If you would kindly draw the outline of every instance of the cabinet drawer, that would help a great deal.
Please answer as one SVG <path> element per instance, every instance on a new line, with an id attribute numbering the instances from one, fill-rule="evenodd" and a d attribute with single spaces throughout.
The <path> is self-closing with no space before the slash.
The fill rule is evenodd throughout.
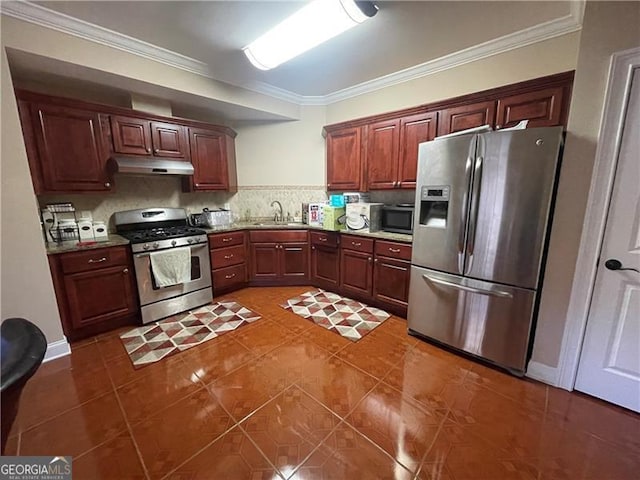
<path id="1" fill-rule="evenodd" d="M 227 247 L 244 244 L 245 234 L 242 230 L 237 232 L 233 232 L 216 234 L 209 235 L 210 248 L 214 249 L 223 247 Z"/>
<path id="2" fill-rule="evenodd" d="M 238 245 L 236 246 L 211 250 L 211 268 L 215 269 L 227 267 L 245 262 L 245 245 Z"/>
<path id="3" fill-rule="evenodd" d="M 339 234 L 333 232 L 329 233 L 321 232 L 316 232 L 312 231 L 309 233 L 311 244 L 314 245 L 332 247 L 337 247 L 339 243 Z"/>
<path id="4" fill-rule="evenodd" d="M 361 237 L 348 235 L 344 235 L 342 239 L 342 245 L 343 249 L 347 249 L 352 250 L 370 253 L 373 253 L 374 249 L 374 240 Z"/>
<path id="5" fill-rule="evenodd" d="M 405 260 L 411 260 L 412 247 L 408 244 L 404 244 L 400 243 L 377 240 L 375 247 L 375 251 L 376 255 L 379 255 L 394 258 Z"/>
<path id="6" fill-rule="evenodd" d="M 62 254 L 60 261 L 63 272 L 67 274 L 92 270 L 119 265 L 129 265 L 129 255 L 126 247 L 110 247 L 112 248 L 96 249 L 87 251 Z"/>
<path id="7" fill-rule="evenodd" d="M 284 242 L 307 242 L 307 230 L 288 230 L 284 231 L 280 230 L 260 230 L 258 231 L 250 231 L 249 233 L 251 242 L 259 243 Z"/>
<path id="8" fill-rule="evenodd" d="M 217 269 L 212 272 L 212 279 L 214 291 L 220 290 L 239 283 L 244 283 L 246 280 L 246 264 L 241 264 L 239 265 Z"/>

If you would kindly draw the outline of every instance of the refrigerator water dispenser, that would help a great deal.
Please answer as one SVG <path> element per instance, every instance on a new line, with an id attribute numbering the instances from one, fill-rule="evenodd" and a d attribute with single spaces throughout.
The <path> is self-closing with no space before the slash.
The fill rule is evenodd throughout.
<path id="1" fill-rule="evenodd" d="M 421 189 L 421 202 L 419 223 L 424 226 L 436 228 L 446 228 L 447 223 L 448 207 L 450 195 L 450 186 L 423 186 Z"/>

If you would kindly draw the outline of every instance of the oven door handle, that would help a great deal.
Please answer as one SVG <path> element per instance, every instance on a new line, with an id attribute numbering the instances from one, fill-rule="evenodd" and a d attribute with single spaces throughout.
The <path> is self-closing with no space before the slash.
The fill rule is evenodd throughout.
<path id="1" fill-rule="evenodd" d="M 193 252 L 202 248 L 208 247 L 208 243 L 200 243 L 202 244 L 188 245 L 188 246 L 191 250 L 192 254 L 194 253 Z M 134 254 L 135 258 L 141 258 L 150 256 L 151 252 L 140 252 L 142 253 L 138 253 Z M 163 250 L 155 250 L 158 251 L 164 251 L 169 249 L 161 249 Z"/>

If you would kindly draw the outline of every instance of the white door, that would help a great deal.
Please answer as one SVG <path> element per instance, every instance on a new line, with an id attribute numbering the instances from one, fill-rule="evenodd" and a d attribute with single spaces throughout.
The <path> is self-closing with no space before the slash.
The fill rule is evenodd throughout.
<path id="1" fill-rule="evenodd" d="M 575 389 L 636 411 L 640 411 L 640 272 L 640 186 L 640 68 L 635 68 L 631 75 L 631 86 L 620 143 L 615 177 L 590 310 L 578 372 Z M 636 270 L 616 270 L 614 260 L 619 261 L 622 267 Z"/>

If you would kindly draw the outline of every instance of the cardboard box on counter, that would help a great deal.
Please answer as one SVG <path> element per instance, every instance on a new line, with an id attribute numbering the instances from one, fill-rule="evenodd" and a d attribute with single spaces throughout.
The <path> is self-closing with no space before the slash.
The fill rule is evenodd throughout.
<path id="1" fill-rule="evenodd" d="M 329 205 L 325 205 L 323 211 L 324 209 L 323 218 L 323 228 L 327 230 L 332 230 L 337 231 L 346 229 L 345 220 L 345 216 L 346 212 L 345 207 L 337 207 Z"/>

